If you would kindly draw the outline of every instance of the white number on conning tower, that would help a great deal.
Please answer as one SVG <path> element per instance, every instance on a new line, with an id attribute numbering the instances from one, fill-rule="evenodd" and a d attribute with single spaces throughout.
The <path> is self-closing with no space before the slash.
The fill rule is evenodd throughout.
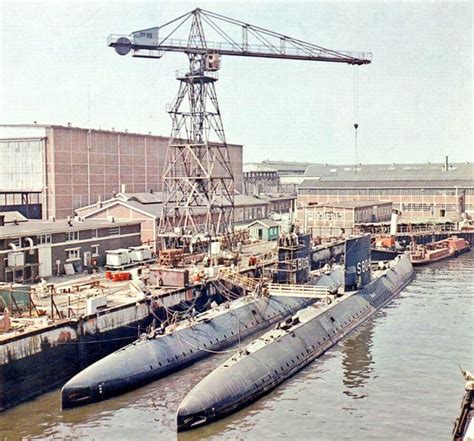
<path id="1" fill-rule="evenodd" d="M 369 270 L 370 266 L 370 259 L 366 259 L 362 261 L 357 263 L 356 266 L 356 271 L 358 275 L 359 275 Z"/>
<path id="2" fill-rule="evenodd" d="M 295 270 L 301 270 L 309 268 L 309 257 L 302 257 L 304 258 L 299 258 L 292 260 L 292 269 Z"/>

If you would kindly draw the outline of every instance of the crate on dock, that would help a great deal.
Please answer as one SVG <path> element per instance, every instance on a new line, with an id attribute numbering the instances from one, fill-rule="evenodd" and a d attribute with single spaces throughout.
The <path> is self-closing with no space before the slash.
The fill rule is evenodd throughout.
<path id="1" fill-rule="evenodd" d="M 132 262 L 143 262 L 148 261 L 151 259 L 152 255 L 150 246 L 139 246 L 135 247 L 129 247 L 130 254 L 130 258 Z"/>
<path id="2" fill-rule="evenodd" d="M 160 265 L 173 267 L 176 266 L 183 261 L 184 253 L 183 249 L 168 249 L 160 251 L 159 260 Z"/>
<path id="3" fill-rule="evenodd" d="M 131 260 L 130 255 L 130 250 L 126 249 L 118 249 L 114 250 L 106 250 L 106 266 L 112 268 L 119 268 L 129 264 Z"/>

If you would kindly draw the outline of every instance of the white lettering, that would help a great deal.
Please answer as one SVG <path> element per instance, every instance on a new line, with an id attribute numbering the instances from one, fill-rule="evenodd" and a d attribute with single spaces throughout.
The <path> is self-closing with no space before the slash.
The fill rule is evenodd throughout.
<path id="1" fill-rule="evenodd" d="M 362 261 L 357 263 L 356 266 L 356 273 L 359 275 L 365 272 L 367 272 L 370 268 L 370 259 L 366 259 Z"/>

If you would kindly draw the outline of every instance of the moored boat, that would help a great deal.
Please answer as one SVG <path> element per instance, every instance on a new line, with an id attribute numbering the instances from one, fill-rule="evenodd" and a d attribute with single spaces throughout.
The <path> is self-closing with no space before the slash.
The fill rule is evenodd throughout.
<path id="1" fill-rule="evenodd" d="M 319 302 L 302 310 L 253 342 L 242 351 L 232 357 L 206 377 L 191 390 L 180 405 L 177 414 L 177 425 L 178 431 L 188 430 L 211 422 L 227 415 L 253 402 L 274 388 L 318 357 L 361 324 L 400 292 L 413 278 L 413 270 L 408 254 L 399 256 L 384 269 L 380 270 L 371 279 L 370 262 L 370 240 L 367 236 L 359 240 L 350 240 L 346 244 L 345 292 L 330 303 Z M 351 251 L 357 250 L 355 258 L 351 258 Z"/>
<path id="2" fill-rule="evenodd" d="M 65 384 L 61 392 L 63 408 L 69 408 L 103 400 L 141 386 L 182 368 L 217 351 L 221 351 L 240 340 L 281 320 L 316 300 L 303 297 L 281 298 L 249 295 L 192 317 L 188 320 L 158 330 L 111 354 L 88 367 L 75 376 Z M 280 267 L 281 281 L 297 279 L 311 284 L 328 286 L 342 284 L 342 271 L 335 271 L 329 275 L 321 275 L 310 279 L 309 262 L 310 241 L 308 235 L 292 236 L 292 241 L 280 246 Z M 289 267 L 286 260 L 290 254 L 299 262 L 298 268 Z"/>
<path id="3" fill-rule="evenodd" d="M 447 243 L 444 239 L 436 242 L 432 242 L 425 244 L 420 244 L 412 243 L 410 251 L 410 258 L 413 266 L 420 266 L 429 264 L 437 262 L 448 258 L 452 256 Z"/>
<path id="4" fill-rule="evenodd" d="M 461 254 L 470 250 L 470 243 L 464 239 L 456 236 L 452 236 L 448 238 L 426 244 L 413 244 L 410 251 L 410 256 L 413 266 L 420 266 L 433 263 L 452 257 L 456 257 Z"/>

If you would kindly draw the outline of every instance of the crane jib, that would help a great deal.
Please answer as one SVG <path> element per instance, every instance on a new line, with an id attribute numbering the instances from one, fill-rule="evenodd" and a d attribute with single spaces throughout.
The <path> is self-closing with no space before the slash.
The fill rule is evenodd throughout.
<path id="1" fill-rule="evenodd" d="M 263 52 L 247 50 L 242 49 L 238 50 L 221 49 L 192 47 L 185 45 L 181 46 L 132 44 L 129 39 L 129 44 L 122 42 L 114 42 L 109 44 L 110 47 L 118 48 L 122 48 L 126 47 L 128 51 L 132 50 L 137 51 L 144 50 L 170 52 L 177 52 L 203 54 L 216 53 L 220 55 L 237 56 L 293 60 L 316 61 L 344 63 L 358 65 L 370 64 L 371 60 L 369 55 L 361 58 L 339 54 L 335 55 L 303 54 L 298 54 L 271 52 Z"/>

